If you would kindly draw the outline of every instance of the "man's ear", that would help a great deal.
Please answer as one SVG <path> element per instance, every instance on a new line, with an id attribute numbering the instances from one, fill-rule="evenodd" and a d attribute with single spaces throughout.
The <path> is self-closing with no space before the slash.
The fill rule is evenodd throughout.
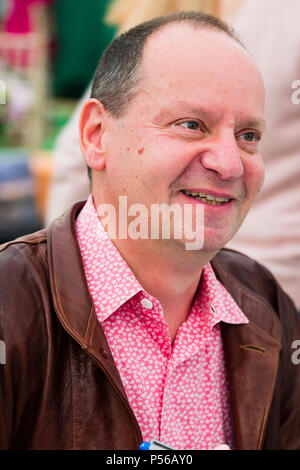
<path id="1" fill-rule="evenodd" d="M 80 137 L 80 146 L 86 161 L 86 164 L 91 168 L 100 171 L 104 169 L 106 165 L 105 153 L 103 147 L 102 139 L 105 128 L 106 118 L 107 112 L 102 104 L 99 100 L 92 98 L 84 104 L 80 117 L 79 125 Z"/>

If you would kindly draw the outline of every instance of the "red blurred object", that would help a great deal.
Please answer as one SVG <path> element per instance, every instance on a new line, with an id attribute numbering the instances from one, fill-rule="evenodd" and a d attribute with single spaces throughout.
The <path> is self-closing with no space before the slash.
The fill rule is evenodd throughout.
<path id="1" fill-rule="evenodd" d="M 10 36 L 11 44 L 5 44 L 5 55 L 0 44 L 0 53 L 9 65 L 14 66 L 25 67 L 31 65 L 34 58 L 30 57 L 30 51 L 18 46 L 24 42 L 25 37 L 23 36 L 35 31 L 35 27 L 32 12 L 32 5 L 45 4 L 51 3 L 52 0 L 12 0 L 5 14 L 2 26 L 2 31 L 10 34 L 6 37 L 9 38 Z"/>
<path id="2" fill-rule="evenodd" d="M 29 10 L 31 5 L 35 3 L 49 3 L 53 0 L 11 0 L 11 4 L 4 18 L 3 25 L 3 31 L 14 33 L 19 33 L 23 34 L 32 31 L 32 23 L 31 23 Z"/>
<path id="3" fill-rule="evenodd" d="M 0 60 L 1 66 L 11 77 L 15 76 L 21 82 L 31 91 L 31 104 L 20 119 L 16 122 L 14 130 L 18 144 L 30 149 L 36 149 L 42 144 L 45 132 L 45 115 L 47 96 L 48 60 L 49 50 L 49 11 L 47 7 L 51 0 L 10 0 L 5 13 L 0 33 Z M 10 95 L 10 110 L 16 104 Z M 9 94 L 13 88 L 12 81 L 7 89 Z"/>

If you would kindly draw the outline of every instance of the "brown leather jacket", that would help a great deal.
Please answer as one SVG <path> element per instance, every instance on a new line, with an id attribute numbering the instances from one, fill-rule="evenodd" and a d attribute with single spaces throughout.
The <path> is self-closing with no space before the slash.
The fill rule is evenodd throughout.
<path id="1" fill-rule="evenodd" d="M 0 365 L 0 449 L 138 449 L 142 437 L 139 426 L 127 400 L 124 389 L 100 324 L 95 315 L 91 298 L 87 286 L 79 249 L 75 236 L 74 221 L 84 203 L 77 203 L 55 222 L 48 231 L 43 230 L 2 245 L 0 249 L 0 338 L 6 344 L 6 363 Z M 266 269 L 243 255 L 229 250 L 221 250 L 212 263 L 215 273 L 250 320 L 248 325 L 221 324 L 224 348 L 230 383 L 236 443 L 238 449 L 300 449 L 300 365 L 292 363 L 293 341 L 300 338 L 300 324 L 293 304 Z"/>

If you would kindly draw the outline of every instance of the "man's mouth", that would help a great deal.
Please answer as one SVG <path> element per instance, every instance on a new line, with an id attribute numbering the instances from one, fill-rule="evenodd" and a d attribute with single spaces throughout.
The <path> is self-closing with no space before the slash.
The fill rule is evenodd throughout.
<path id="1" fill-rule="evenodd" d="M 223 205 L 227 203 L 233 199 L 225 197 L 219 196 L 214 196 L 214 195 L 201 192 L 194 192 L 187 190 L 182 190 L 181 192 L 187 196 L 191 197 L 200 201 L 206 204 L 215 206 L 219 205 Z"/>

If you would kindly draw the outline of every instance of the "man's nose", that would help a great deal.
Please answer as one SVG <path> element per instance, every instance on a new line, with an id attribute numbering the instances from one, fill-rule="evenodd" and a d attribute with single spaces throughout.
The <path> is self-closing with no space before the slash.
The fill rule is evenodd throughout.
<path id="1" fill-rule="evenodd" d="M 201 155 L 200 160 L 202 165 L 205 169 L 213 171 L 218 174 L 219 177 L 224 180 L 237 180 L 244 174 L 244 168 L 241 156 L 241 150 L 238 146 L 234 135 L 228 135 L 216 138 L 212 141 L 207 149 Z"/>

